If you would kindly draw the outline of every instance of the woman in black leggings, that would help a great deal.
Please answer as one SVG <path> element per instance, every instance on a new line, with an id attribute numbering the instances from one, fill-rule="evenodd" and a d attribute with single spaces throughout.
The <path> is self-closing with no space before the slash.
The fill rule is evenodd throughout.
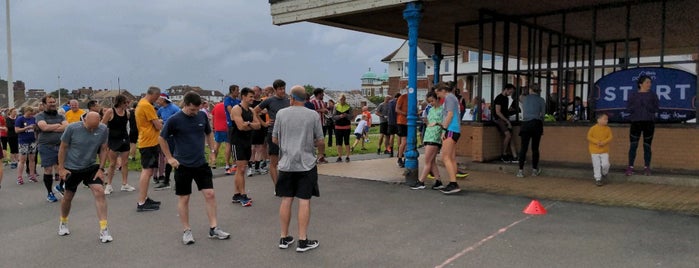
<path id="1" fill-rule="evenodd" d="M 627 109 L 630 113 L 629 118 L 631 122 L 630 133 L 629 137 L 630 141 L 630 147 L 628 155 L 628 166 L 625 172 L 626 177 L 633 174 L 636 153 L 641 135 L 643 135 L 644 163 L 645 164 L 643 172 L 647 176 L 651 174 L 650 167 L 650 163 L 652 154 L 651 147 L 654 131 L 654 125 L 655 115 L 659 109 L 659 102 L 656 93 L 650 91 L 652 82 L 650 77 L 645 75 L 638 78 L 638 92 L 632 93 L 627 104 Z"/>

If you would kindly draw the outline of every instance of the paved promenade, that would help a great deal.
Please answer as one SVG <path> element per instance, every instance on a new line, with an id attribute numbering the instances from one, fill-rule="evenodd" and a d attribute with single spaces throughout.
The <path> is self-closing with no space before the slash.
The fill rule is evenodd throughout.
<path id="1" fill-rule="evenodd" d="M 246 208 L 230 203 L 233 187 L 233 176 L 224 176 L 221 168 L 214 170 L 220 227 L 232 233 L 232 240 L 222 241 L 206 239 L 207 224 L 202 196 L 196 192 L 192 197 L 190 216 L 196 243 L 190 246 L 181 245 L 181 229 L 176 210 L 176 198 L 172 190 L 150 192 L 153 198 L 163 202 L 161 211 L 136 213 L 137 194 L 117 191 L 108 197 L 110 229 L 114 237 L 113 243 L 100 244 L 97 239 L 98 226 L 92 197 L 84 187 L 78 189 L 69 221 L 71 235 L 62 238 L 56 234 L 58 222 L 58 203 L 46 203 L 42 183 L 14 184 L 15 170 L 7 169 L 0 194 L 0 259 L 3 267 L 320 267 L 679 267 L 695 267 L 699 260 L 696 247 L 699 243 L 699 218 L 696 212 L 698 194 L 695 187 L 618 182 L 599 188 L 590 181 L 552 176 L 518 179 L 510 172 L 488 170 L 507 170 L 512 166 L 467 164 L 473 170 L 467 180 L 459 181 L 465 192 L 449 197 L 432 190 L 412 190 L 401 184 L 402 176 L 393 159 L 367 155 L 354 157 L 351 163 L 333 163 L 319 166 L 321 197 L 313 199 L 309 238 L 320 240 L 320 248 L 304 253 L 278 249 L 278 199 L 274 195 L 269 175 L 249 177 L 247 187 L 253 200 L 253 207 Z M 545 216 L 523 215 L 522 210 L 536 196 L 549 211 Z M 297 236 L 295 216 L 291 225 L 291 234 Z M 131 183 L 135 184 L 139 172 L 130 172 Z M 669 209 L 659 209 L 659 203 L 668 204 Z M 647 210 L 645 202 L 656 205 Z M 601 202 L 604 206 L 585 204 Z"/>

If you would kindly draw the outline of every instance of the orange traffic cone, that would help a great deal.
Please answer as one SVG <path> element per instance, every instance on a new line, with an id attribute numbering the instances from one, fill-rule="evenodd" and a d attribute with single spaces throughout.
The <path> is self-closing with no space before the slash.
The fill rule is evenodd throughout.
<path id="1" fill-rule="evenodd" d="M 523 212 L 526 214 L 535 215 L 543 215 L 547 213 L 545 208 L 541 205 L 539 201 L 536 200 L 532 200 L 529 205 L 525 208 Z"/>

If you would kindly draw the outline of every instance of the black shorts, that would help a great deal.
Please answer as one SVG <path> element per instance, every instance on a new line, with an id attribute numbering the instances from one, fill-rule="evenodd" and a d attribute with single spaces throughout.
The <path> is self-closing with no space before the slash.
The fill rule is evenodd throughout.
<path id="1" fill-rule="evenodd" d="M 121 139 L 108 139 L 108 147 L 111 151 L 118 152 L 128 152 L 130 149 L 130 141 L 125 138 Z"/>
<path id="2" fill-rule="evenodd" d="M 272 137 L 272 133 L 267 133 L 266 138 L 266 142 L 268 146 L 268 154 L 271 155 L 279 155 L 279 149 L 278 145 L 273 142 Z"/>
<path id="3" fill-rule="evenodd" d="M 387 136 L 388 135 L 392 135 L 397 134 L 397 125 L 388 124 Z"/>
<path id="4" fill-rule="evenodd" d="M 129 134 L 129 142 L 135 144 L 137 143 L 138 139 L 138 131 L 136 130 L 131 130 Z"/>
<path id="5" fill-rule="evenodd" d="M 234 144 L 232 147 L 233 158 L 237 161 L 249 161 L 252 157 L 252 146 L 249 144 L 239 145 Z"/>
<path id="6" fill-rule="evenodd" d="M 499 119 L 497 119 L 493 121 L 496 125 L 500 133 L 504 135 L 507 132 L 512 133 L 512 129 L 507 127 L 507 122 L 503 120 Z"/>
<path id="7" fill-rule="evenodd" d="M 196 183 L 199 191 L 206 189 L 213 189 L 212 172 L 210 167 L 205 163 L 204 165 L 197 167 L 188 167 L 180 165 L 175 171 L 174 175 L 175 185 L 175 194 L 181 196 L 186 195 L 190 195 L 192 191 L 192 180 Z"/>
<path id="8" fill-rule="evenodd" d="M 354 135 L 358 141 L 359 140 L 362 139 L 363 135 L 364 134 L 358 133 L 354 133 Z"/>
<path id="9" fill-rule="evenodd" d="M 139 148 L 139 150 L 141 157 L 141 165 L 143 169 L 158 168 L 159 148 L 158 146 L 153 146 L 151 147 Z"/>
<path id="10" fill-rule="evenodd" d="M 313 196 L 319 197 L 318 176 L 317 167 L 315 167 L 309 171 L 295 172 L 291 172 L 279 171 L 278 180 L 275 187 L 276 195 L 280 197 L 296 197 L 300 199 L 309 199 Z"/>
<path id="11" fill-rule="evenodd" d="M 16 136 L 14 137 L 8 137 L 8 141 L 11 155 L 12 154 L 17 154 L 19 153 L 18 144 L 18 137 Z"/>
<path id="12" fill-rule="evenodd" d="M 400 137 L 406 137 L 407 135 L 407 125 L 399 124 L 396 126 L 397 132 L 394 134 L 396 134 Z"/>
<path id="13" fill-rule="evenodd" d="M 383 122 L 381 123 L 380 124 L 380 128 L 379 133 L 385 135 L 389 135 L 388 127 L 388 123 L 387 122 Z"/>
<path id="14" fill-rule="evenodd" d="M 445 139 L 451 138 L 455 143 L 458 142 L 458 141 L 460 137 L 460 133 L 450 131 L 446 131 L 445 135 Z"/>
<path id="15" fill-rule="evenodd" d="M 350 129 L 335 129 L 336 143 L 337 146 L 348 145 L 350 145 Z"/>
<path id="16" fill-rule="evenodd" d="M 65 189 L 74 193 L 77 191 L 78 186 L 81 182 L 88 187 L 91 184 L 98 184 L 102 186 L 103 182 L 101 178 L 94 178 L 99 168 L 99 164 L 94 164 L 84 169 L 76 170 L 67 169 L 71 173 L 66 177 L 65 184 Z"/>
<path id="17" fill-rule="evenodd" d="M 254 130 L 252 134 L 252 145 L 260 145 L 264 144 L 266 139 L 266 135 L 268 131 L 268 129 L 263 127 L 259 130 Z"/>
<path id="18" fill-rule="evenodd" d="M 441 143 L 431 142 L 424 142 L 423 144 L 426 146 L 435 146 L 439 148 L 437 149 L 441 149 L 442 145 Z"/>

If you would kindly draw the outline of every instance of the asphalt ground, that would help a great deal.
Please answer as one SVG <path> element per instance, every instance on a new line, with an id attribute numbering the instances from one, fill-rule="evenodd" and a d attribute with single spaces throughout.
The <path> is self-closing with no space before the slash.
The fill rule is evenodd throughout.
<path id="1" fill-rule="evenodd" d="M 195 192 L 191 200 L 190 220 L 196 241 L 194 245 L 186 246 L 181 243 L 182 229 L 176 211 L 176 197 L 173 190 L 150 192 L 150 197 L 163 202 L 161 210 L 152 212 L 136 212 L 136 192 L 115 192 L 108 197 L 109 211 L 109 227 L 115 240 L 107 245 L 98 241 L 98 225 L 92 196 L 86 188 L 78 188 L 69 220 L 70 235 L 62 238 L 57 235 L 59 203 L 46 203 L 43 183 L 14 184 L 15 170 L 6 169 L 0 192 L 0 267 L 327 267 L 638 267 L 695 267 L 699 261 L 699 251 L 695 247 L 699 241 L 699 217 L 676 213 L 623 207 L 600 206 L 551 200 L 540 200 L 549 212 L 545 215 L 531 216 L 521 212 L 531 202 L 531 198 L 466 191 L 449 197 L 432 190 L 411 190 L 400 184 L 350 178 L 355 168 L 348 168 L 346 177 L 320 175 L 321 197 L 312 199 L 312 216 L 308 238 L 320 240 L 319 248 L 303 253 L 278 249 L 279 228 L 278 211 L 279 199 L 274 197 L 270 175 L 258 175 L 247 179 L 248 194 L 253 200 L 252 208 L 230 203 L 233 187 L 233 176 L 222 176 L 222 169 L 214 170 L 219 226 L 233 235 L 229 241 L 210 240 L 206 236 L 208 227 L 202 195 Z M 291 235 L 297 235 L 295 215 L 291 225 Z M 129 174 L 132 186 L 136 184 L 137 171 Z M 464 181 L 461 188 L 468 189 L 468 181 Z M 329 163 L 327 168 L 343 165 Z M 362 165 L 361 161 L 352 161 L 354 165 Z"/>

